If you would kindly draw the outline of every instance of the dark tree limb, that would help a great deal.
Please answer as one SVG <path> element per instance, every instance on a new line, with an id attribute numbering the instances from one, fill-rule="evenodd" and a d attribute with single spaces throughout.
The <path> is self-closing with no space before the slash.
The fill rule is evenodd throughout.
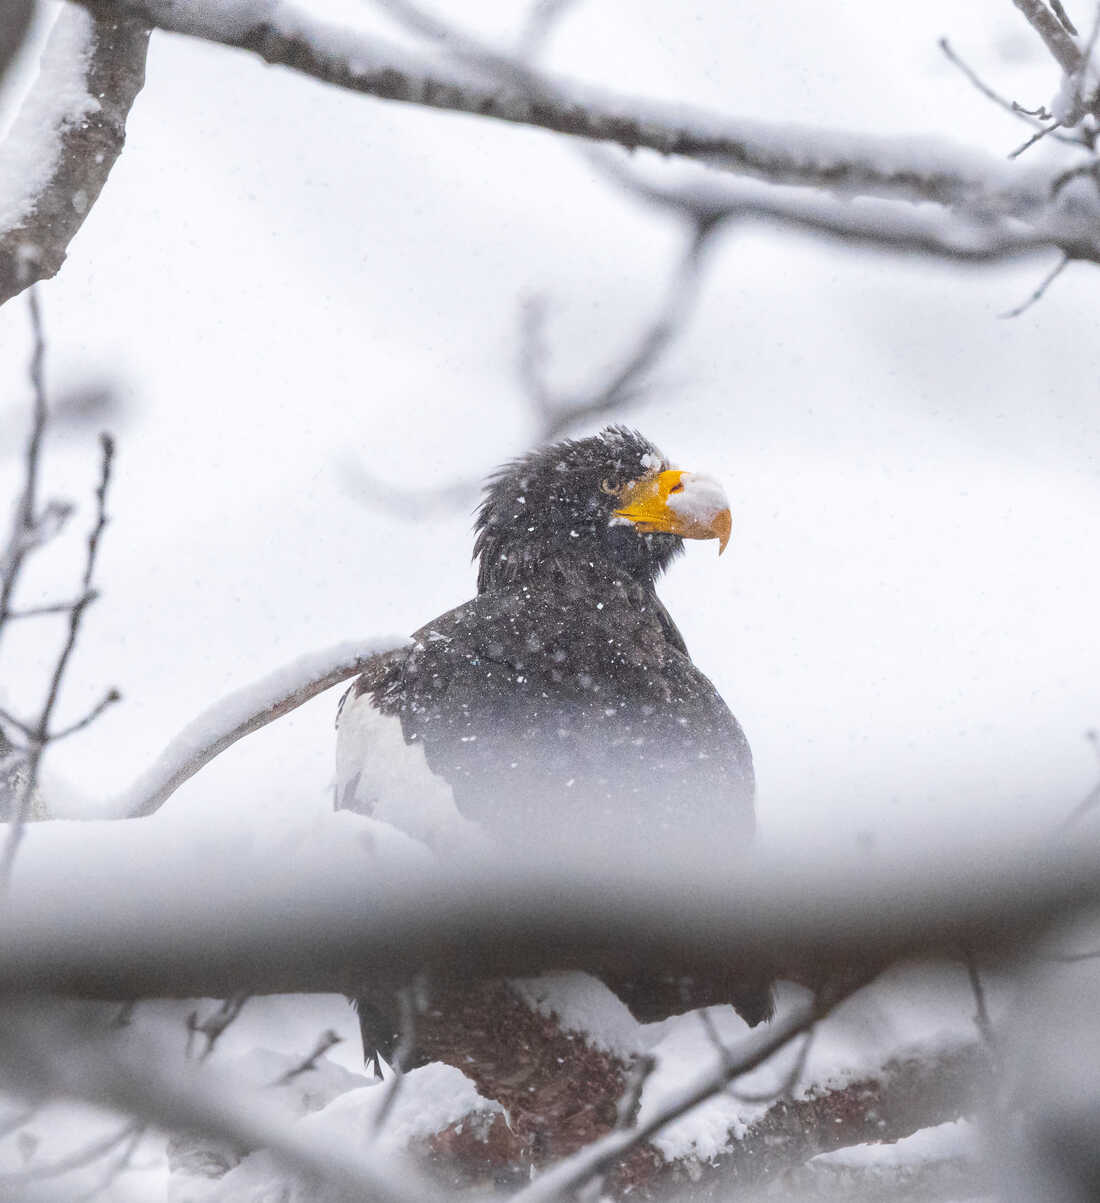
<path id="1" fill-rule="evenodd" d="M 144 81 L 149 28 L 143 20 L 113 5 L 88 0 L 87 15 L 63 8 L 58 22 L 88 21 L 87 46 L 80 82 L 91 103 L 78 115 L 59 111 L 52 144 L 42 146 L 41 153 L 50 166 L 35 192 L 25 200 L 24 211 L 9 228 L 0 230 L 0 304 L 11 298 L 36 281 L 54 276 L 66 258 L 67 249 L 101 190 L 124 144 L 127 114 Z M 24 105 L 26 117 L 40 116 L 57 86 L 57 80 L 44 70 Z M 68 27 L 52 36 L 76 36 Z"/>

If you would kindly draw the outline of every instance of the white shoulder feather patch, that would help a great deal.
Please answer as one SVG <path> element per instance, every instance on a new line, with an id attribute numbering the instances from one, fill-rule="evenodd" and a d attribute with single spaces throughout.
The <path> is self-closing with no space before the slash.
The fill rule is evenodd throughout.
<path id="1" fill-rule="evenodd" d="M 464 818 L 457 809 L 450 785 L 429 768 L 423 747 L 418 743 L 406 744 L 398 717 L 384 714 L 375 707 L 369 694 L 348 697 L 338 714 L 336 753 L 336 809 L 349 809 L 393 826 L 439 852 L 484 850 L 489 842 L 479 826 Z"/>

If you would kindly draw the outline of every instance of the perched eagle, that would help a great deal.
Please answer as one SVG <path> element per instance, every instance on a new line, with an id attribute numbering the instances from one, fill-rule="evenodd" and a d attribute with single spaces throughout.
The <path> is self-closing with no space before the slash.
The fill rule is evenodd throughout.
<path id="1" fill-rule="evenodd" d="M 510 462 L 489 480 L 476 522 L 477 596 L 417 630 L 410 647 L 389 655 L 348 690 L 338 718 L 337 805 L 373 814 L 387 791 L 401 793 L 391 761 L 419 765 L 424 791 L 440 794 L 502 850 L 535 850 L 577 842 L 615 859 L 663 850 L 688 836 L 731 854 L 744 847 L 753 832 L 754 775 L 750 750 L 740 726 L 709 680 L 697 669 L 675 624 L 655 592 L 656 579 L 683 549 L 683 539 L 718 539 L 720 553 L 730 537 L 731 517 L 725 493 L 713 479 L 676 468 L 640 433 L 617 425 L 588 438 L 558 442 Z M 706 982 L 656 977 L 604 979 L 642 1021 L 706 1005 L 729 1002 L 752 1024 L 771 1016 L 771 985 L 758 973 L 752 981 L 731 969 L 730 976 Z M 359 1001 L 365 1045 L 390 1056 L 396 1039 L 391 1006 L 378 991 Z"/>

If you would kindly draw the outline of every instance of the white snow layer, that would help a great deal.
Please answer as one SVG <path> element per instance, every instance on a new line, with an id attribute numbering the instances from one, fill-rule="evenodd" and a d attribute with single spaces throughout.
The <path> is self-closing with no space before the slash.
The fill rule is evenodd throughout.
<path id="1" fill-rule="evenodd" d="M 644 1050 L 647 1043 L 642 1029 L 623 1002 L 602 982 L 583 972 L 562 971 L 549 973 L 533 978 L 513 979 L 512 984 L 519 994 L 533 1009 L 546 1016 L 556 1016 L 562 1029 L 580 1034 L 594 1047 L 627 1059 Z"/>
<path id="2" fill-rule="evenodd" d="M 94 39 L 92 19 L 86 10 L 75 5 L 63 5 L 57 18 L 42 57 L 38 76 L 0 147 L 0 231 L 12 228 L 33 211 L 36 200 L 54 172 L 61 149 L 61 134 L 69 127 L 77 124 L 100 108 L 100 102 L 87 91 L 86 74 Z"/>
<path id="3" fill-rule="evenodd" d="M 390 1154 L 407 1148 L 411 1142 L 427 1137 L 476 1112 L 483 1115 L 501 1111 L 499 1104 L 482 1099 L 470 1081 L 456 1069 L 439 1063 L 409 1071 L 377 1138 L 378 1152 Z M 267 1151 L 254 1152 L 222 1178 L 213 1180 L 175 1174 L 170 1185 L 169 1203 L 272 1203 L 317 1203 L 328 1196 L 318 1192 L 317 1183 L 290 1178 L 284 1166 Z M 321 1110 L 300 1120 L 304 1128 L 324 1131 L 325 1140 L 344 1142 L 350 1147 L 361 1147 L 373 1131 L 375 1118 L 389 1091 L 375 1084 L 341 1094 Z"/>

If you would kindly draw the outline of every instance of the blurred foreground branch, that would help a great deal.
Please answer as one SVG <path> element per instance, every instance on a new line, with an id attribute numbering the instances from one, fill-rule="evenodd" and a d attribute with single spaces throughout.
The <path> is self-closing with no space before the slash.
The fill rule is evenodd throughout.
<path id="1" fill-rule="evenodd" d="M 1100 858 L 1096 850 L 955 848 L 948 854 L 831 858 L 792 849 L 742 865 L 715 864 L 706 849 L 666 848 L 659 863 L 569 861 L 420 867 L 369 856 L 275 864 L 260 850 L 257 864 L 237 855 L 228 863 L 181 864 L 170 830 L 158 846 L 152 829 L 142 836 L 140 863 L 119 874 L 111 856 L 94 856 L 93 831 L 82 839 L 78 865 L 67 866 L 72 844 L 51 844 L 51 825 L 39 823 L 14 880 L 0 937 L 0 988 L 118 999 L 152 996 L 224 998 L 235 992 L 355 992 L 377 972 L 410 982 L 421 971 L 440 981 L 523 976 L 554 968 L 625 974 L 657 966 L 675 976 L 769 968 L 801 982 L 910 957 L 956 960 L 960 946 L 980 948 L 984 964 L 1019 956 L 1053 924 L 1100 903 Z M 64 892 L 48 883 L 65 874 Z"/>

